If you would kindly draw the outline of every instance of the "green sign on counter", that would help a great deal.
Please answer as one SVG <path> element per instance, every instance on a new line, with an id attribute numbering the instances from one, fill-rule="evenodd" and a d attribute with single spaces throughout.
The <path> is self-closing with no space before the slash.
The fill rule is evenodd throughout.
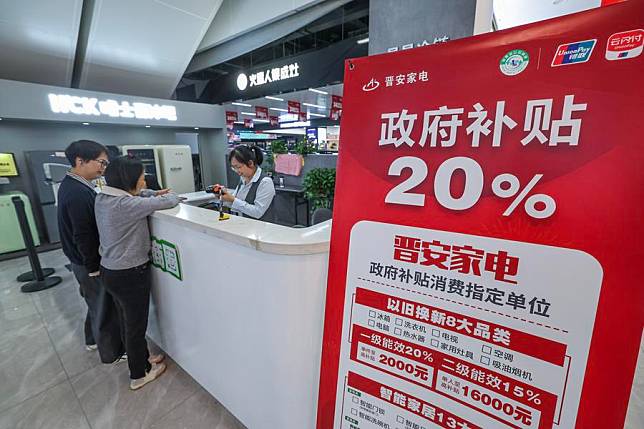
<path id="1" fill-rule="evenodd" d="M 151 256 L 153 265 L 174 276 L 178 279 L 182 281 L 182 272 L 180 262 L 179 253 L 176 245 L 161 239 L 151 236 L 152 245 Z"/>

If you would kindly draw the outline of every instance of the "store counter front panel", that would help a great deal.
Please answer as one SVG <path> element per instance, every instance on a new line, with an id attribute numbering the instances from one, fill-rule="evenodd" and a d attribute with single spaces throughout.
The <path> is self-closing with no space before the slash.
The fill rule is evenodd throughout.
<path id="1" fill-rule="evenodd" d="M 153 285 L 149 335 L 161 348 L 229 410 L 247 427 L 257 429 L 298 429 L 315 427 L 330 230 L 330 221 L 307 228 L 296 229 L 236 216 L 219 222 L 217 212 L 183 204 L 175 208 L 155 213 L 150 222 L 153 239 Z"/>

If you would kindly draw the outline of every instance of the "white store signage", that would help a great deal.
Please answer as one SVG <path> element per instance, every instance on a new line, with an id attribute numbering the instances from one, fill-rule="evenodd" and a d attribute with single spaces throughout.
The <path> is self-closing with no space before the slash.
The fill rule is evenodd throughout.
<path id="1" fill-rule="evenodd" d="M 108 116 L 114 118 L 129 118 L 145 120 L 158 120 L 177 121 L 177 115 L 175 106 L 144 103 L 140 102 L 118 101 L 114 99 L 110 99 L 100 100 L 94 97 L 83 97 L 64 94 L 55 94 L 49 93 L 48 98 L 51 111 L 55 113 L 83 115 L 100 117 L 101 116 Z"/>
<path id="2" fill-rule="evenodd" d="M 289 79 L 300 76 L 299 71 L 299 64 L 296 62 L 285 66 L 271 68 L 254 73 L 248 76 L 244 73 L 240 73 L 237 78 L 237 86 L 239 90 L 243 91 L 248 87 L 260 86 L 265 84 Z"/>
<path id="3" fill-rule="evenodd" d="M 402 50 L 412 49 L 416 47 L 421 47 L 439 43 L 443 43 L 449 41 L 450 37 L 446 35 L 441 36 L 443 37 L 434 37 L 433 43 L 428 42 L 425 38 L 422 42 L 408 43 L 401 46 L 394 46 L 387 49 L 388 53 L 397 51 Z"/>

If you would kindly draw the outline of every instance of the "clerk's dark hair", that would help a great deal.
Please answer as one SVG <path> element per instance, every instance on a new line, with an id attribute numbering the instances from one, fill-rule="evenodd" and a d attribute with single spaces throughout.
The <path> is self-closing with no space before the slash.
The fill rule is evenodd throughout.
<path id="1" fill-rule="evenodd" d="M 229 157 L 229 162 L 231 162 L 233 158 L 239 162 L 248 166 L 252 160 L 256 166 L 260 166 L 263 161 L 263 154 L 260 148 L 255 145 L 251 146 L 245 145 L 238 145 L 230 152 Z"/>
<path id="2" fill-rule="evenodd" d="M 107 148 L 100 143 L 90 140 L 78 140 L 71 143 L 65 150 L 65 156 L 73 167 L 75 168 L 76 158 L 79 158 L 85 162 L 96 159 L 103 153 L 107 154 Z"/>
<path id="3" fill-rule="evenodd" d="M 104 175 L 107 185 L 116 188 L 126 191 L 130 191 L 136 188 L 138 180 L 144 171 L 144 167 L 141 161 L 132 156 L 119 156 L 121 157 L 114 158 L 106 168 Z"/>

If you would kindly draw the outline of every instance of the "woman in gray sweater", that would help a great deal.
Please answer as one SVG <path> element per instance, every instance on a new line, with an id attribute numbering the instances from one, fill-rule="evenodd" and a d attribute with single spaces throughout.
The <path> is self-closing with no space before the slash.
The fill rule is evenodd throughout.
<path id="1" fill-rule="evenodd" d="M 106 289 L 113 296 L 119 314 L 131 378 L 130 389 L 135 390 L 154 380 L 162 374 L 166 367 L 162 362 L 163 355 L 150 355 L 145 337 L 147 328 L 151 283 L 149 261 L 149 253 L 151 245 L 147 217 L 157 210 L 172 208 L 179 203 L 179 197 L 167 190 L 153 191 L 145 189 L 144 168 L 140 161 L 129 157 L 120 157 L 111 161 L 105 172 L 106 185 L 95 201 L 95 214 L 100 238 L 101 274 Z"/>

